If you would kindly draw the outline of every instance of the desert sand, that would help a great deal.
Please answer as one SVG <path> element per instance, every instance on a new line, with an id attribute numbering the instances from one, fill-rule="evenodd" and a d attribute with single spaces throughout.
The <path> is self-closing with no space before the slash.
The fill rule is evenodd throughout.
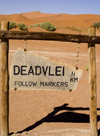
<path id="1" fill-rule="evenodd" d="M 14 21 L 18 24 L 19 23 L 25 23 L 27 25 L 32 25 L 38 23 L 46 22 L 48 21 L 52 23 L 56 26 L 61 27 L 71 26 L 71 27 L 73 26 L 79 28 L 85 28 L 89 27 L 95 22 L 96 22 L 100 21 L 100 15 L 88 14 L 70 15 L 72 14 L 52 14 L 42 13 L 38 11 L 34 12 L 31 12 L 18 14 L 6 15 L 0 15 L 0 22 L 3 21 Z"/>
<path id="2" fill-rule="evenodd" d="M 29 90 L 9 91 L 9 127 L 10 135 L 15 136 L 21 135 L 24 136 L 81 136 L 90 136 L 89 109 L 89 83 L 88 85 L 89 72 L 85 70 L 86 65 L 88 65 L 88 44 L 80 44 L 78 67 L 84 71 L 81 77 L 78 85 L 75 91 L 70 92 L 68 91 L 55 91 L 45 90 L 47 91 L 39 90 L 31 91 Z M 0 15 L 0 21 L 14 21 L 18 23 L 22 22 L 28 25 L 49 21 L 56 26 L 62 27 L 69 26 L 73 26 L 79 28 L 86 29 L 90 26 L 96 21 L 100 21 L 100 15 L 80 15 L 58 14 L 60 15 L 54 14 L 48 14 L 37 12 L 33 12 L 29 13 L 24 13 L 17 15 Z M 65 63 L 74 67 L 76 63 L 77 49 L 78 44 L 76 43 L 63 42 L 47 41 L 42 41 L 29 40 L 27 43 L 27 50 L 38 54 L 45 57 Z M 100 46 L 96 44 L 96 59 L 97 81 L 97 104 L 98 132 L 100 128 L 100 101 L 99 103 L 100 95 L 100 82 L 99 84 L 100 78 Z M 24 40 L 9 40 L 9 70 L 10 68 L 11 62 L 14 54 L 18 48 L 24 49 Z M 57 30 L 54 32 L 64 33 L 79 34 L 79 31 L 74 31 L 67 29 L 62 28 Z M 29 31 L 46 31 L 46 30 L 39 28 L 29 28 Z M 98 30 L 96 35 L 100 35 L 99 30 Z M 18 28 L 14 28 L 12 31 L 18 30 Z M 87 31 L 81 33 L 84 34 L 88 34 Z M 1 123 L 0 126 L 1 129 Z"/>

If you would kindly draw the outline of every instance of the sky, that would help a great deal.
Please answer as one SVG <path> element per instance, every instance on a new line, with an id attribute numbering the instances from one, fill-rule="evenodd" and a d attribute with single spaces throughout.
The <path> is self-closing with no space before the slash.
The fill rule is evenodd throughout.
<path id="1" fill-rule="evenodd" d="M 62 13 L 73 14 L 95 14 L 100 15 L 100 0 L 0 0 L 0 14 L 6 15 L 13 14 L 17 14 L 27 12 L 40 11 L 42 13 L 53 13 L 58 14 Z"/>

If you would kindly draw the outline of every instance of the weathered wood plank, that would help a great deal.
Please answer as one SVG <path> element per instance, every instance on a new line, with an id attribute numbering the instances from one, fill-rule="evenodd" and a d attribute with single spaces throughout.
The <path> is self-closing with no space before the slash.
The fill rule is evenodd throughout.
<path id="1" fill-rule="evenodd" d="M 57 33 L 47 32 L 27 32 L 11 31 L 0 31 L 0 39 L 20 39 L 35 40 L 46 40 L 59 41 L 70 42 L 85 43 L 91 43 L 100 44 L 100 37 L 98 36 L 94 36 L 82 35 L 66 34 Z"/>
<path id="2" fill-rule="evenodd" d="M 95 49 L 95 44 L 90 43 L 89 45 L 88 43 L 88 47 L 89 61 L 89 84 L 90 100 L 90 124 L 91 136 L 98 136 L 97 127 L 97 99 L 96 84 L 96 64 Z M 89 28 L 89 36 L 94 35 L 95 35 L 95 29 L 93 28 Z"/>
<path id="3" fill-rule="evenodd" d="M 1 42 L 1 136 L 8 136 L 9 134 L 9 81 L 8 66 L 8 55 L 9 47 L 9 43 L 8 39 L 2 39 Z M 8 29 L 8 22 L 2 22 L 1 25 L 1 29 L 7 31 Z"/>

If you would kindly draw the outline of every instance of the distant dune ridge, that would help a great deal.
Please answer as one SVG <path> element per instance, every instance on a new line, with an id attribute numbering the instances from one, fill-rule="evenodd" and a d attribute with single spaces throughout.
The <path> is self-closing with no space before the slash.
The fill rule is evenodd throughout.
<path id="1" fill-rule="evenodd" d="M 100 21 L 100 15 L 88 14 L 73 15 L 69 14 L 52 14 L 42 13 L 38 11 L 34 11 L 36 12 L 30 12 L 18 14 L 6 15 L 0 15 L 0 22 L 3 21 L 14 21 L 18 24 L 19 23 L 25 23 L 27 25 L 32 25 L 38 23 L 46 22 L 48 21 L 52 23 L 54 25 L 60 27 L 73 26 L 77 27 L 86 28 L 90 26 L 95 22 L 96 22 Z"/>

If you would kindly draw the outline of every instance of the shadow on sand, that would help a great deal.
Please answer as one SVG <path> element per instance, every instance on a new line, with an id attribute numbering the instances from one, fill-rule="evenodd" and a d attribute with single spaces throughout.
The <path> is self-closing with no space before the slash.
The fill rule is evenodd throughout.
<path id="1" fill-rule="evenodd" d="M 89 123 L 89 115 L 80 113 L 73 112 L 76 111 L 80 110 L 79 111 L 81 110 L 83 111 L 85 110 L 89 110 L 89 108 L 77 107 L 76 108 L 68 107 L 68 104 L 64 104 L 64 105 L 57 107 L 53 108 L 55 109 L 45 117 L 38 121 L 34 124 L 26 128 L 21 131 L 17 132 L 18 133 L 23 133 L 24 131 L 28 131 L 27 132 L 35 128 L 45 122 L 64 122 L 68 123 L 66 122 L 81 123 Z M 97 119 L 98 122 L 100 120 L 100 116 L 98 114 Z M 56 114 L 60 111 L 63 111 L 64 109 L 64 112 L 63 112 L 59 114 Z M 10 135 L 14 133 L 13 132 L 11 133 L 10 134 Z M 100 130 L 97 132 L 100 133 Z M 96 110 L 100 110 L 99 108 Z M 65 111 L 66 110 L 66 113 Z"/>

